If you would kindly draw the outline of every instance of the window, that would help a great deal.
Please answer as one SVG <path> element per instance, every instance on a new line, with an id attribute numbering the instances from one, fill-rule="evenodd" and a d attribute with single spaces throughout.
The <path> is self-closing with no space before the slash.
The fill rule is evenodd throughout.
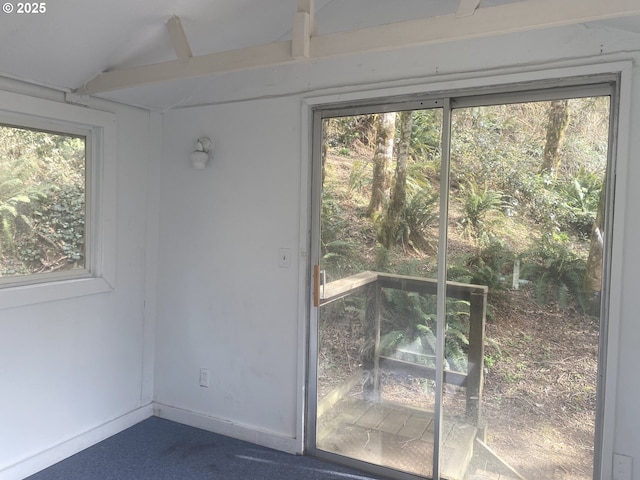
<path id="1" fill-rule="evenodd" d="M 87 256 L 87 191 L 87 176 L 89 160 L 90 131 L 56 132 L 18 126 L 0 124 L 0 286 L 39 282 L 54 279 L 75 277 L 85 275 L 90 271 L 90 262 Z"/>
<path id="2" fill-rule="evenodd" d="M 114 114 L 83 107 L 0 91 L 0 309 L 105 292 L 113 290 L 115 274 L 116 151 L 116 118 Z"/>

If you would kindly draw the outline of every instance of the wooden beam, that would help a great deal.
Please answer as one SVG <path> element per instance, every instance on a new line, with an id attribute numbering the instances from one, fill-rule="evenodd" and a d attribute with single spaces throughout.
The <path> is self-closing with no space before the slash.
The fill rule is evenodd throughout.
<path id="1" fill-rule="evenodd" d="M 450 41 L 455 41 L 577 23 L 613 18 L 640 15 L 640 2 L 633 0 L 528 0 L 478 9 L 472 16 L 458 17 L 454 14 L 372 27 L 354 31 L 309 37 L 309 54 L 306 58 L 307 19 L 298 20 L 303 28 L 296 33 L 294 42 L 283 42 L 189 58 L 187 62 L 174 61 L 102 73 L 75 91 L 79 95 L 93 94 L 165 81 L 189 78 L 251 68 L 272 67 L 296 61 L 293 52 L 300 58 L 318 59 L 364 52 L 385 50 Z M 309 0 L 299 0 L 303 6 Z M 310 29 L 313 19 L 309 18 Z"/>
<path id="2" fill-rule="evenodd" d="M 309 13 L 310 19 L 309 18 L 310 30 L 310 35 L 316 35 L 315 10 L 315 0 L 298 0 L 298 12 L 304 12 Z"/>
<path id="3" fill-rule="evenodd" d="M 314 9 L 314 0 L 298 0 L 297 5 L 297 10 L 298 12 L 302 12 L 313 13 Z"/>
<path id="4" fill-rule="evenodd" d="M 270 67 L 293 62 L 295 61 L 291 55 L 291 42 L 281 42 L 261 46 L 193 57 L 186 63 L 174 61 L 129 68 L 124 70 L 119 70 L 104 72 L 74 92 L 78 94 L 92 94 L 179 79 L 190 78 L 218 73 L 263 67 Z"/>
<path id="5" fill-rule="evenodd" d="M 180 18 L 174 15 L 165 23 L 171 39 L 172 46 L 180 63 L 185 63 L 192 58 L 192 53 L 183 28 Z"/>
<path id="6" fill-rule="evenodd" d="M 323 306 L 329 303 L 352 293 L 356 290 L 372 283 L 375 283 L 378 279 L 378 273 L 369 271 L 365 271 L 354 275 L 330 282 L 324 286 L 324 294 L 319 302 Z"/>
<path id="7" fill-rule="evenodd" d="M 478 9 L 473 16 L 459 18 L 454 14 L 372 27 L 355 31 L 319 36 L 312 39 L 311 58 L 323 58 L 329 56 L 352 54 L 365 51 L 385 50 L 402 47 L 479 38 L 494 35 L 526 31 L 535 29 L 573 24 L 640 14 L 640 2 L 636 0 L 528 0 Z"/>
<path id="8" fill-rule="evenodd" d="M 292 55 L 294 59 L 309 59 L 310 46 L 313 24 L 314 0 L 298 0 L 298 10 L 294 18 L 292 37 Z"/>
<path id="9" fill-rule="evenodd" d="M 310 52 L 311 33 L 310 14 L 306 12 L 297 12 L 294 19 L 292 38 L 292 57 L 295 59 L 309 58 Z"/>
<path id="10" fill-rule="evenodd" d="M 457 18 L 467 17 L 473 15 L 479 6 L 481 0 L 461 0 L 458 9 L 456 13 Z"/>

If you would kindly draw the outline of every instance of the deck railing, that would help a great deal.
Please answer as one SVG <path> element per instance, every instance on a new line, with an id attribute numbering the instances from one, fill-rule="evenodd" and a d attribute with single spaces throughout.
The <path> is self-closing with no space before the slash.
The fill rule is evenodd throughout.
<path id="1" fill-rule="evenodd" d="M 369 339 L 374 345 L 372 352 L 363 359 L 363 367 L 373 373 L 369 377 L 365 386 L 369 394 L 380 399 L 380 370 L 406 372 L 422 378 L 435 379 L 435 368 L 420 364 L 383 356 L 380 350 L 381 324 L 381 288 L 389 288 L 429 295 L 437 295 L 437 281 L 431 279 L 367 271 L 328 283 L 321 288 L 319 305 L 323 306 L 352 294 L 364 292 L 366 297 L 365 318 L 365 325 L 369 326 Z M 444 382 L 466 388 L 466 416 L 469 423 L 480 427 L 484 365 L 484 344 L 486 309 L 488 287 L 454 282 L 446 282 L 446 297 L 468 301 L 470 305 L 469 330 L 467 360 L 467 373 L 444 370 Z"/>

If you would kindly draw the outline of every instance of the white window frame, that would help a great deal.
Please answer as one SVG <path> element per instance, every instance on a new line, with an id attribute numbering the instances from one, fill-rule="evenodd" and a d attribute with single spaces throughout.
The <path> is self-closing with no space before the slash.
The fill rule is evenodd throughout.
<path id="1" fill-rule="evenodd" d="M 65 299 L 112 291 L 115 286 L 116 202 L 116 167 L 117 143 L 115 114 L 8 92 L 0 91 L 0 123 L 12 126 L 29 128 L 73 135 L 78 134 L 86 136 L 86 167 L 85 267 L 69 271 L 45 273 L 25 276 L 6 277 L 0 286 L 0 309 Z"/>

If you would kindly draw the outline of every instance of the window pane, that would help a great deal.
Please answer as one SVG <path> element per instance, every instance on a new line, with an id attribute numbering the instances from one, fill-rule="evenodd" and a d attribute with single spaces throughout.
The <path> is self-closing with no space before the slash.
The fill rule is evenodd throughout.
<path id="1" fill-rule="evenodd" d="M 53 133 L 18 127 L 0 125 L 0 278 L 7 279 L 28 280 L 28 276 L 82 269 L 87 266 L 85 252 L 86 188 L 85 183 L 86 137 L 62 133 Z"/>

